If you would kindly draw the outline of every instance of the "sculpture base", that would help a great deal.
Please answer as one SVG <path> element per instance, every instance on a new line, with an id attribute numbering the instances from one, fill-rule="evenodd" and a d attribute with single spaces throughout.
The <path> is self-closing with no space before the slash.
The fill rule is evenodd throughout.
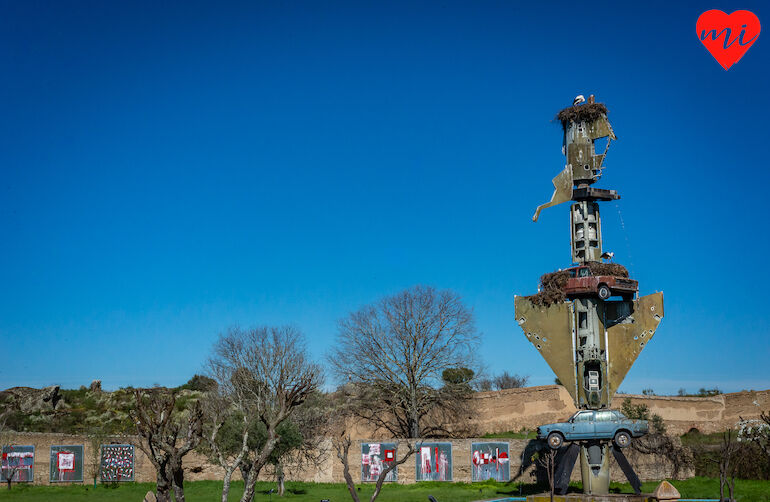
<path id="1" fill-rule="evenodd" d="M 589 494 L 572 493 L 563 495 L 554 495 L 553 502 L 657 502 L 660 500 L 651 494 L 605 494 L 601 495 L 595 494 Z M 530 495 L 526 497 L 527 502 L 550 502 L 551 500 L 549 492 L 540 494 Z"/>

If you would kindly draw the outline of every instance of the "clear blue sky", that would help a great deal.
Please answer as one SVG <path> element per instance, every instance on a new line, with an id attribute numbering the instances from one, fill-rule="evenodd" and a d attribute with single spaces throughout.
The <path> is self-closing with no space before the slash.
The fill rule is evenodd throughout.
<path id="1" fill-rule="evenodd" d="M 457 290 L 474 309 L 484 341 L 478 349 L 489 369 L 531 375 L 531 384 L 552 384 L 554 376 L 513 320 L 513 294 L 533 294 L 541 273 L 570 265 L 567 205 L 546 210 L 537 224 L 529 221 L 535 207 L 551 196 L 551 180 L 563 167 L 560 127 L 551 118 L 577 94 L 594 94 L 608 106 L 619 141 L 611 147 L 601 187 L 618 189 L 623 199 L 603 205 L 605 247 L 639 279 L 642 293 L 665 291 L 666 317 L 621 388 L 633 392 L 650 386 L 660 393 L 715 385 L 726 391 L 770 388 L 770 309 L 767 302 L 770 79 L 770 33 L 763 33 L 741 61 L 726 72 L 696 39 L 695 22 L 702 11 L 749 9 L 770 27 L 770 4 L 751 0 L 742 2 L 605 3 L 430 2 L 3 2 L 0 6 L 0 326 L 0 387 L 58 384 L 74 388 L 100 378 L 106 387 L 180 384 L 199 371 L 217 334 L 231 325 L 296 323 L 307 335 L 309 351 L 320 360 L 333 342 L 338 318 L 378 298 L 418 283 Z"/>

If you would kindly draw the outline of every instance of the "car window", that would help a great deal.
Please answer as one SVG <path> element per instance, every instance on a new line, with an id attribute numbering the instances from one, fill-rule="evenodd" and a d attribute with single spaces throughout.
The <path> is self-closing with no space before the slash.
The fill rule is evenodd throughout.
<path id="1" fill-rule="evenodd" d="M 589 270 L 587 267 L 583 267 L 578 270 L 578 276 L 581 277 L 588 277 L 589 275 Z"/>
<path id="2" fill-rule="evenodd" d="M 592 420 L 593 418 L 593 412 L 584 412 L 577 414 L 574 419 L 575 422 L 588 422 Z"/>
<path id="3" fill-rule="evenodd" d="M 596 413 L 596 420 L 599 421 L 612 421 L 616 419 L 614 412 L 610 411 L 600 411 Z"/>
<path id="4" fill-rule="evenodd" d="M 622 415 L 624 414 L 618 411 L 613 412 L 616 414 L 617 418 L 621 420 L 626 419 L 625 415 Z"/>
<path id="5" fill-rule="evenodd" d="M 569 272 L 569 277 L 571 278 L 575 278 L 576 274 L 576 269 L 570 269 Z"/>

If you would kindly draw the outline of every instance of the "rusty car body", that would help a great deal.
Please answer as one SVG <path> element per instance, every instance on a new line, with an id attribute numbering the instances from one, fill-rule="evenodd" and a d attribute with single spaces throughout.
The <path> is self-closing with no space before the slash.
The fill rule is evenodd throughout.
<path id="1" fill-rule="evenodd" d="M 634 294 L 638 291 L 638 281 L 623 277 L 610 275 L 592 275 L 590 268 L 587 266 L 578 266 L 567 269 L 569 276 L 563 289 L 568 296 L 586 294 L 597 294 L 603 301 L 615 295 L 620 295 L 626 300 L 632 299 Z"/>

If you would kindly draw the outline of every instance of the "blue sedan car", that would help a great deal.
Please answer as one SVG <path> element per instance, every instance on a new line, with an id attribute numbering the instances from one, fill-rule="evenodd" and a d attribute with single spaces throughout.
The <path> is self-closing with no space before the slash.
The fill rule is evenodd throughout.
<path id="1" fill-rule="evenodd" d="M 648 422 L 644 420 L 634 420 L 626 418 L 621 412 L 614 410 L 581 410 L 576 413 L 566 422 L 543 425 L 537 428 L 538 439 L 545 439 L 551 449 L 558 449 L 566 441 L 592 440 L 599 439 L 612 439 L 618 447 L 623 448 L 629 445 L 632 439 L 647 434 L 648 430 Z"/>

